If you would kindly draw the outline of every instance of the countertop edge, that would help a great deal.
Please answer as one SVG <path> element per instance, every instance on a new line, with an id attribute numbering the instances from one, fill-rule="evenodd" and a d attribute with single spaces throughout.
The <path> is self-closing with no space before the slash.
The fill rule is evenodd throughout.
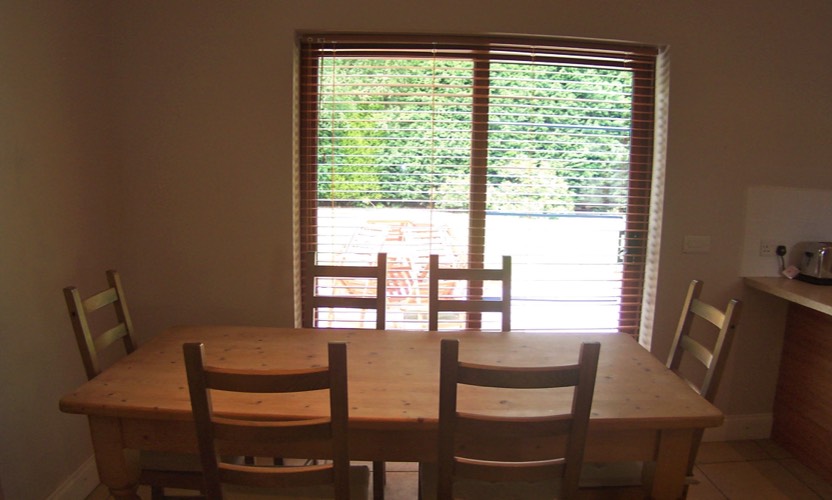
<path id="1" fill-rule="evenodd" d="M 744 283 L 750 287 L 786 300 L 832 316 L 832 287 L 812 284 L 780 277 L 744 277 Z"/>

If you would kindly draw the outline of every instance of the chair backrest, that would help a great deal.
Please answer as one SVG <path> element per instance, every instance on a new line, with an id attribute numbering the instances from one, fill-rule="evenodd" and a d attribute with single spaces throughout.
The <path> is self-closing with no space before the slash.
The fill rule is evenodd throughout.
<path id="1" fill-rule="evenodd" d="M 728 356 L 741 310 L 741 301 L 734 299 L 730 300 L 724 312 L 704 302 L 699 299 L 703 283 L 694 279 L 689 286 L 675 336 L 666 365 L 685 379 L 693 389 L 709 401 L 713 403 Z M 696 318 L 705 325 L 710 325 L 717 331 L 712 350 L 690 336 Z M 705 373 L 700 384 L 684 376 L 679 368 L 686 353 L 692 359 L 703 365 Z"/>
<path id="2" fill-rule="evenodd" d="M 79 350 L 83 361 L 88 379 L 92 379 L 101 372 L 101 366 L 99 360 L 99 353 L 121 339 L 127 354 L 134 352 L 133 328 L 119 274 L 114 270 L 107 270 L 106 275 L 110 287 L 83 300 L 76 287 L 72 286 L 64 288 L 64 294 Z M 101 310 L 111 305 L 114 307 L 117 321 L 116 325 L 102 332 L 92 332 L 88 315 Z"/>
<path id="3" fill-rule="evenodd" d="M 332 485 L 336 499 L 348 500 L 350 491 L 347 434 L 348 411 L 346 343 L 334 342 L 328 345 L 329 366 L 303 370 L 235 370 L 206 365 L 203 343 L 185 343 L 183 347 L 192 408 L 205 484 L 205 495 L 209 500 L 222 499 L 222 483 L 272 489 L 326 485 Z M 219 416 L 214 414 L 210 390 L 252 393 L 288 393 L 323 390 L 329 389 L 330 417 L 283 420 L 252 420 Z M 216 441 L 232 443 L 236 450 L 252 449 L 254 453 L 242 453 L 246 456 L 257 456 L 263 445 L 279 447 L 281 443 L 301 442 L 316 445 L 322 443 L 331 449 L 331 463 L 298 467 L 268 467 L 225 463 L 219 458 Z M 299 456 L 295 458 L 321 458 Z"/>
<path id="4" fill-rule="evenodd" d="M 503 256 L 501 269 L 449 268 L 439 268 L 439 255 L 431 254 L 429 265 L 429 321 L 428 329 L 432 331 L 438 330 L 438 320 L 440 312 L 464 312 L 468 313 L 499 312 L 502 316 L 501 331 L 510 331 L 511 327 L 511 256 Z M 468 281 L 468 299 L 446 299 L 441 297 L 440 281 Z M 500 298 L 482 297 L 482 281 L 500 281 L 502 286 L 502 293 Z"/>
<path id="5" fill-rule="evenodd" d="M 381 330 L 385 328 L 386 320 L 386 297 L 387 253 L 378 253 L 377 266 L 341 265 L 321 265 L 316 262 L 316 256 L 314 252 L 310 252 L 306 259 L 303 285 L 302 326 L 306 328 L 314 328 L 319 326 L 315 320 L 315 313 L 318 308 L 341 308 L 371 310 L 376 310 L 376 329 Z M 345 294 L 320 295 L 316 278 L 325 278 L 339 281 L 343 284 L 339 287 Z M 351 286 L 350 281 L 355 280 L 370 280 L 375 279 L 376 288 L 375 295 L 370 297 L 350 295 L 351 291 L 367 287 Z"/>
<path id="6" fill-rule="evenodd" d="M 459 361 L 459 341 L 455 339 L 442 339 L 441 346 L 438 470 L 438 499 L 452 499 L 454 480 L 465 478 L 477 481 L 500 482 L 536 482 L 561 478 L 561 498 L 573 498 L 577 492 L 594 390 L 600 347 L 599 343 L 583 343 L 577 364 L 546 367 L 512 367 L 479 365 Z M 571 411 L 563 414 L 532 416 L 510 416 L 480 415 L 459 411 L 457 405 L 457 384 L 514 389 L 529 389 L 574 387 Z"/>

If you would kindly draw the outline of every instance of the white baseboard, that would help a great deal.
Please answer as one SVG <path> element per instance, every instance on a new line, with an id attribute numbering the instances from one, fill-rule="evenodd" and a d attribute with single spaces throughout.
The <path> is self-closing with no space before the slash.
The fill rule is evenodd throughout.
<path id="1" fill-rule="evenodd" d="M 725 420 L 722 426 L 715 428 L 710 428 L 706 430 L 703 437 L 703 441 L 726 441 L 743 440 L 766 439 L 770 438 L 773 420 L 773 415 L 769 413 L 767 414 L 735 415 L 726 415 Z"/>
<path id="2" fill-rule="evenodd" d="M 91 456 L 60 486 L 48 497 L 48 500 L 76 500 L 86 498 L 99 484 L 99 479 L 94 456 Z"/>

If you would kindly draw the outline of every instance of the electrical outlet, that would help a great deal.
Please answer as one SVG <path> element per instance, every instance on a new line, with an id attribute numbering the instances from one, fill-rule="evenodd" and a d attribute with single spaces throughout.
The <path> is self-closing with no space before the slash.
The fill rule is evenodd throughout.
<path id="1" fill-rule="evenodd" d="M 759 256 L 764 257 L 770 257 L 776 255 L 775 251 L 777 246 L 777 242 L 770 240 L 760 240 Z"/>

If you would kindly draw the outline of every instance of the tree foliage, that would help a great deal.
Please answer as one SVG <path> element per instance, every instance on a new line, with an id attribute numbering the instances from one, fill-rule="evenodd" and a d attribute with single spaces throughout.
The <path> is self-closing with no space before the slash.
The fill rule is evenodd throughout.
<path id="1" fill-rule="evenodd" d="M 347 207 L 375 205 L 398 207 L 433 205 L 456 209 L 467 206 L 471 170 L 473 120 L 487 119 L 488 138 L 487 163 L 487 207 L 492 210 L 550 213 L 581 211 L 618 212 L 626 203 L 629 156 L 632 75 L 629 71 L 579 67 L 505 63 L 490 64 L 488 115 L 477 114 L 473 108 L 473 62 L 462 59 L 431 59 L 327 58 L 320 61 L 318 133 L 318 175 L 319 197 Z"/>

